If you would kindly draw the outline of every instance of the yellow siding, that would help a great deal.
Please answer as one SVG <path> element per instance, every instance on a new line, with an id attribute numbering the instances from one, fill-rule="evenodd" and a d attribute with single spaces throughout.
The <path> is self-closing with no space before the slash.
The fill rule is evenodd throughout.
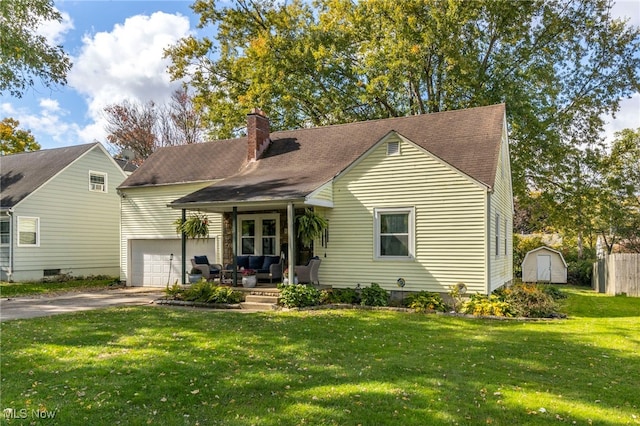
<path id="1" fill-rule="evenodd" d="M 490 292 L 511 281 L 513 277 L 513 249 L 512 245 L 513 239 L 513 202 L 511 176 L 507 133 L 504 129 L 494 188 L 490 196 L 490 225 L 489 252 Z M 496 231 L 495 217 L 497 212 L 500 216 L 500 237 L 498 255 L 496 255 L 495 239 Z"/>
<path id="2" fill-rule="evenodd" d="M 320 188 L 314 193 L 309 197 L 309 201 L 313 201 L 317 200 L 323 203 L 333 203 L 333 185 L 331 181 L 329 183 Z"/>
<path id="3" fill-rule="evenodd" d="M 381 142 L 358 163 L 334 182 L 334 209 L 319 209 L 329 220 L 329 243 L 325 249 L 317 245 L 316 255 L 321 256 L 320 281 L 337 287 L 353 287 L 358 283 L 366 287 L 373 281 L 390 290 L 398 290 L 396 282 L 399 277 L 406 279 L 406 291 L 423 290 L 445 292 L 449 290 L 449 286 L 461 281 L 467 284 L 471 292 L 484 291 L 486 287 L 486 188 L 459 173 L 410 142 L 391 136 L 400 142 L 401 155 L 387 156 L 385 140 Z M 374 259 L 374 209 L 384 207 L 415 207 L 415 228 L 416 256 L 414 260 L 395 261 Z"/>
<path id="4" fill-rule="evenodd" d="M 181 211 L 167 207 L 168 204 L 178 198 L 210 185 L 210 182 L 161 186 L 149 188 L 130 188 L 123 191 L 124 197 L 121 202 L 122 216 L 121 250 L 120 265 L 122 280 L 126 280 L 128 264 L 128 240 L 135 239 L 169 239 L 178 237 L 173 222 L 181 216 Z M 215 263 L 221 263 L 222 215 L 213 213 L 207 213 L 209 220 L 209 236 L 215 238 L 216 245 L 215 249 L 216 257 Z"/>

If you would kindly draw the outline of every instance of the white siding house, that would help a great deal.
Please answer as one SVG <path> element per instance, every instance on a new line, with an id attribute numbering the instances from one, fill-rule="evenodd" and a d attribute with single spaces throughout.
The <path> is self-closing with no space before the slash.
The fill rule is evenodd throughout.
<path id="1" fill-rule="evenodd" d="M 40 280 L 44 277 L 65 274 L 76 276 L 101 275 L 118 276 L 119 268 L 120 200 L 116 189 L 127 176 L 100 143 L 84 145 L 11 155 L 0 158 L 2 188 L 0 224 L 3 230 L 0 259 L 2 280 L 25 281 Z"/>
<path id="2" fill-rule="evenodd" d="M 404 278 L 404 290 L 446 292 L 456 283 L 464 282 L 471 292 L 488 293 L 512 280 L 512 227 L 513 205 L 505 104 L 463 110 L 270 133 L 268 120 L 262 111 L 253 111 L 248 118 L 248 134 L 245 138 L 161 149 L 151 157 L 120 186 L 123 197 L 122 276 L 134 285 L 140 285 L 129 270 L 134 263 L 141 262 L 140 268 L 153 269 L 150 262 L 133 253 L 131 240 L 165 240 L 176 237 L 170 223 L 182 212 L 201 211 L 214 218 L 212 255 L 217 263 L 228 263 L 238 252 L 234 246 L 255 255 L 263 253 L 265 217 L 275 219 L 274 243 L 287 257 L 286 265 L 291 270 L 304 254 L 296 238 L 295 216 L 312 208 L 328 220 L 329 226 L 322 240 L 314 242 L 312 254 L 321 258 L 319 277 L 322 284 L 340 287 L 368 286 L 374 281 L 387 290 L 397 290 L 398 278 Z M 163 260 L 154 266 L 159 271 L 170 271 L 167 242 Z M 192 158 L 198 158 L 199 171 L 194 172 L 184 166 Z M 240 226 L 243 221 L 257 224 L 255 230 Z M 246 239 L 257 244 L 244 247 Z M 239 223 L 235 233 L 231 223 Z"/>

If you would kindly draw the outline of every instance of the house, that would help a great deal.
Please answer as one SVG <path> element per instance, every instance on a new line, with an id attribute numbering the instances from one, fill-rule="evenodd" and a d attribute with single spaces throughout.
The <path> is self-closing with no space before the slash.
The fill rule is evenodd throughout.
<path id="1" fill-rule="evenodd" d="M 0 157 L 0 280 L 25 281 L 40 280 L 45 277 L 66 274 L 77 276 L 100 275 L 119 276 L 120 199 L 116 189 L 127 176 L 100 143 L 87 144 L 11 155 Z"/>
<path id="2" fill-rule="evenodd" d="M 522 263 L 522 282 L 539 282 L 562 283 L 567 283 L 567 272 L 568 268 L 561 252 L 548 247 L 542 246 L 527 252 Z"/>
<path id="3" fill-rule="evenodd" d="M 122 277 L 130 285 L 163 285 L 181 279 L 191 256 L 205 253 L 212 263 L 229 264 L 236 254 L 276 255 L 284 253 L 289 268 L 313 254 L 321 259 L 319 279 L 322 284 L 348 288 L 375 282 L 388 290 L 398 290 L 398 278 L 404 278 L 404 290 L 447 292 L 450 286 L 463 281 L 471 292 L 488 293 L 512 280 L 512 227 L 513 205 L 505 104 L 461 110 L 270 133 L 268 118 L 258 109 L 247 116 L 247 137 L 163 148 L 149 157 L 119 188 L 122 194 Z M 313 244 L 313 253 L 305 253 L 296 238 L 295 217 L 310 207 L 330 222 L 324 236 Z M 203 241 L 187 241 L 183 260 L 181 241 L 172 222 L 191 211 L 208 214 L 211 238 Z"/>

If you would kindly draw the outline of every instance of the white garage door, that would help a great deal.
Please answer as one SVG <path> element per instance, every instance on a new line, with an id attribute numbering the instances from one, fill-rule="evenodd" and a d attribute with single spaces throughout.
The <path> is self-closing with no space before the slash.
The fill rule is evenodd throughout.
<path id="1" fill-rule="evenodd" d="M 144 286 L 165 287 L 168 283 L 172 285 L 175 281 L 181 282 L 181 239 L 155 239 L 151 240 L 131 240 L 129 245 L 131 256 L 129 286 Z M 210 238 L 206 240 L 187 240 L 187 274 L 191 268 L 190 259 L 197 255 L 207 255 L 211 263 L 215 261 L 215 238 Z"/>

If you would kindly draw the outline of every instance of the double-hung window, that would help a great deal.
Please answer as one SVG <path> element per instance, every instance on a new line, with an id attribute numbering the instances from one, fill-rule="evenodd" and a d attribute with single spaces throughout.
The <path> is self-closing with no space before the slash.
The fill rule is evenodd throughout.
<path id="1" fill-rule="evenodd" d="M 10 240 L 10 223 L 8 219 L 0 219 L 0 244 L 4 245 L 9 244 Z"/>
<path id="2" fill-rule="evenodd" d="M 95 192 L 107 192 L 107 174 L 105 173 L 90 171 L 89 176 L 89 190 Z"/>
<path id="3" fill-rule="evenodd" d="M 374 243 L 375 249 L 375 258 L 381 260 L 407 260 L 415 258 L 414 242 L 415 238 L 415 211 L 413 207 L 407 208 L 379 208 L 374 210 L 375 218 L 375 239 Z"/>
<path id="4" fill-rule="evenodd" d="M 39 218 L 35 217 L 18 217 L 18 246 L 30 247 L 29 246 L 35 247 L 39 246 L 40 242 Z"/>

